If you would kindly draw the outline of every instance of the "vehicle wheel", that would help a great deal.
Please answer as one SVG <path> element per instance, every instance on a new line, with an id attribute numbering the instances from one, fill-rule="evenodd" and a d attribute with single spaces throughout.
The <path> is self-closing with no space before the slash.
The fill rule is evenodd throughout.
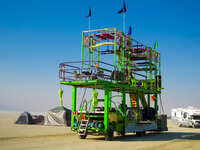
<path id="1" fill-rule="evenodd" d="M 180 122 L 178 125 L 178 127 L 182 127 L 183 126 Z"/>
<path id="2" fill-rule="evenodd" d="M 104 137 L 105 137 L 105 141 L 111 141 L 112 139 L 112 138 L 109 134 L 105 134 Z"/>
<path id="3" fill-rule="evenodd" d="M 123 131 L 121 132 L 120 133 L 121 136 L 125 136 L 125 132 Z"/>
<path id="4" fill-rule="evenodd" d="M 193 124 L 192 127 L 195 128 L 196 128 L 195 124 Z"/>
<path id="5" fill-rule="evenodd" d="M 104 135 L 106 141 L 111 141 L 113 137 L 114 131 L 112 126 L 110 126 L 108 131 L 109 132 Z"/>
<path id="6" fill-rule="evenodd" d="M 144 131 L 140 131 L 142 132 L 136 132 L 136 136 L 140 137 L 144 136 L 146 132 Z"/>
<path id="7" fill-rule="evenodd" d="M 125 136 L 125 126 L 123 126 L 123 130 L 120 134 L 122 135 L 120 136 Z"/>
<path id="8" fill-rule="evenodd" d="M 80 140 L 81 139 L 85 139 L 87 136 L 87 134 L 83 135 L 79 135 Z"/>

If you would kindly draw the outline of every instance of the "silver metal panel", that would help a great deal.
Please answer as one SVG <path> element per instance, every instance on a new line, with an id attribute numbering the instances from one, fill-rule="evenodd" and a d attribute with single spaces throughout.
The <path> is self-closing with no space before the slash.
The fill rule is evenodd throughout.
<path id="1" fill-rule="evenodd" d="M 157 129 L 157 123 L 156 125 L 155 121 L 151 121 L 153 122 L 150 124 L 142 124 L 132 123 L 128 123 L 128 124 L 125 128 L 125 133 L 130 133 L 144 131 L 153 130 Z"/>

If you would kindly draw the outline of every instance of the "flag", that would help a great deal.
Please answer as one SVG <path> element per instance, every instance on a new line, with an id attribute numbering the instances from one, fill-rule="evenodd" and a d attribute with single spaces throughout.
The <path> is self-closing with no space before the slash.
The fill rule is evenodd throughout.
<path id="1" fill-rule="evenodd" d="M 129 28 L 128 35 L 131 35 L 132 33 L 132 27 L 130 25 Z"/>
<path id="2" fill-rule="evenodd" d="M 122 9 L 117 12 L 119 13 L 125 13 L 127 11 L 126 8 L 125 1 L 123 1 L 123 8 Z"/>
<path id="3" fill-rule="evenodd" d="M 154 45 L 154 50 L 156 50 L 158 46 L 158 42 L 156 41 Z"/>
<path id="4" fill-rule="evenodd" d="M 87 18 L 91 17 L 91 8 L 89 8 L 89 12 L 88 16 L 85 17 L 89 17 Z"/>

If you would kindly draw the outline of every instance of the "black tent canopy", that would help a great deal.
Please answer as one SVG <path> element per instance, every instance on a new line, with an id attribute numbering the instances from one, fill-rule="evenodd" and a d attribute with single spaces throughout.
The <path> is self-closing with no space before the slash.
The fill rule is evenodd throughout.
<path id="1" fill-rule="evenodd" d="M 27 112 L 23 112 L 18 118 L 16 122 L 14 123 L 19 124 L 33 124 L 33 120 L 31 114 Z"/>

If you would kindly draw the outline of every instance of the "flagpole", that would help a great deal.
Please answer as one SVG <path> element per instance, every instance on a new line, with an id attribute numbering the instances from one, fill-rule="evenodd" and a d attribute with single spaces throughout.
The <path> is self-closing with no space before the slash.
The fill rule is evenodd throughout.
<path id="1" fill-rule="evenodd" d="M 90 32 L 90 15 L 88 18 L 88 29 Z"/>
<path id="2" fill-rule="evenodd" d="M 125 11 L 123 14 L 123 31 L 125 35 Z"/>
<path id="3" fill-rule="evenodd" d="M 87 17 L 88 17 L 88 29 L 90 32 L 90 25 L 91 13 L 91 8 L 89 8 L 89 13 Z"/>

